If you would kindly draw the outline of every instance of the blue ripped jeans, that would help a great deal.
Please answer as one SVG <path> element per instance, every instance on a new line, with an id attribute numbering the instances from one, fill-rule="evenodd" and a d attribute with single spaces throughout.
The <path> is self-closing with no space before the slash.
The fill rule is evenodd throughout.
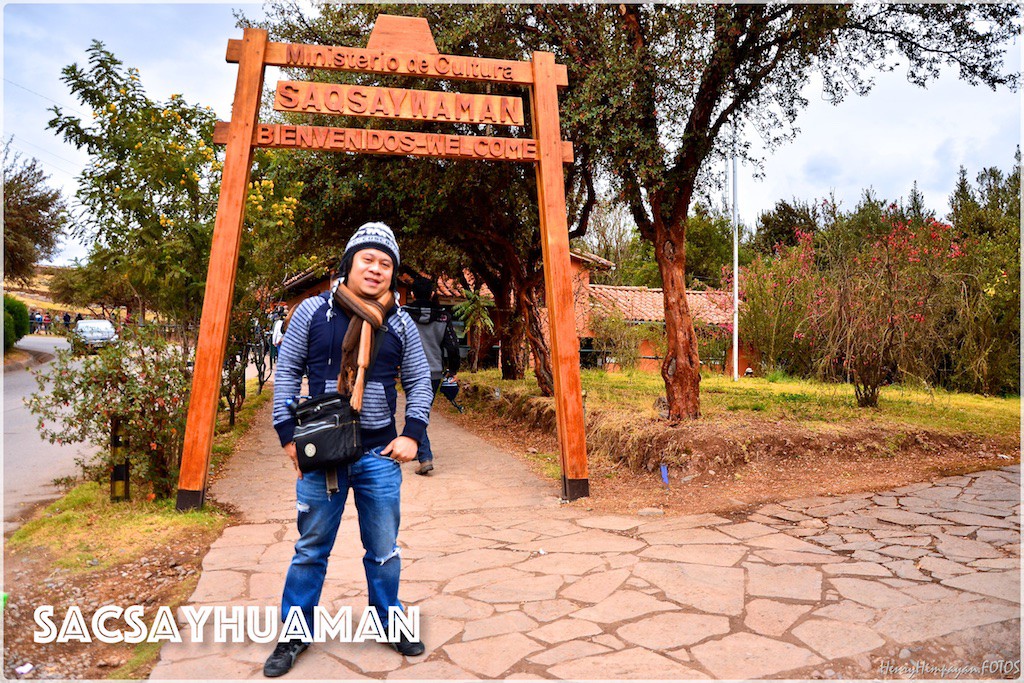
<path id="1" fill-rule="evenodd" d="M 353 490 L 364 554 L 363 563 L 367 580 L 369 605 L 375 608 L 386 630 L 388 623 L 388 606 L 402 608 L 398 595 L 401 562 L 397 542 L 400 519 L 400 488 L 402 480 L 401 469 L 396 461 L 380 454 L 382 446 L 367 451 L 360 460 L 338 471 L 338 491 L 328 498 L 324 472 L 307 473 L 296 483 L 298 528 L 300 535 L 287 575 L 282 600 L 281 617 L 283 622 L 292 606 L 299 606 L 311 630 L 313 626 L 313 609 L 319 602 L 325 578 L 329 556 L 335 541 L 349 489 Z"/>

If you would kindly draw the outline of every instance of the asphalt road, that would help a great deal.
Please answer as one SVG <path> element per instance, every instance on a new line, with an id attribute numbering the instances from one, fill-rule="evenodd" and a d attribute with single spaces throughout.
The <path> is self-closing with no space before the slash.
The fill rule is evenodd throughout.
<path id="1" fill-rule="evenodd" d="M 3 386 L 4 431 L 3 442 L 3 508 L 5 533 L 19 527 L 19 518 L 37 505 L 59 497 L 60 491 L 50 483 L 53 479 L 76 474 L 75 457 L 93 454 L 95 447 L 81 445 L 59 446 L 41 439 L 37 433 L 37 420 L 25 407 L 22 399 L 37 391 L 37 384 L 30 369 L 4 373 Z M 61 337 L 28 336 L 18 342 L 17 348 L 53 353 L 57 348 L 67 348 L 67 342 Z M 49 363 L 31 369 L 45 371 Z"/>

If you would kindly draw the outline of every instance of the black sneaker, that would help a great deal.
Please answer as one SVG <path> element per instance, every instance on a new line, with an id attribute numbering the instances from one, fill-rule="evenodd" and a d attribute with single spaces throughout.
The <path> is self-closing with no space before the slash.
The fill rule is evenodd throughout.
<path id="1" fill-rule="evenodd" d="M 415 473 L 419 475 L 428 475 L 434 468 L 432 461 L 423 461 L 416 469 Z"/>
<path id="2" fill-rule="evenodd" d="M 299 640 L 291 640 L 278 643 L 275 649 L 265 663 L 263 672 L 266 677 L 277 677 L 286 673 L 293 667 L 297 657 L 309 647 L 309 643 L 303 642 Z"/>
<path id="3" fill-rule="evenodd" d="M 404 634 L 400 634 L 400 640 L 397 642 L 391 642 L 390 645 L 401 654 L 409 657 L 422 655 L 425 651 L 425 647 L 422 642 L 408 639 Z"/>

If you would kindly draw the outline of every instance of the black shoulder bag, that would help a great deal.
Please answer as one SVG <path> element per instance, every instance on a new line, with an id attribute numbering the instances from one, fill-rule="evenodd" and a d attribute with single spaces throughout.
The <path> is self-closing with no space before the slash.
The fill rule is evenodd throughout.
<path id="1" fill-rule="evenodd" d="M 321 395 L 298 404 L 292 402 L 288 406 L 296 421 L 294 438 L 299 469 L 304 473 L 321 470 L 330 471 L 357 461 L 364 455 L 361 440 L 359 413 L 350 407 L 349 398 L 336 392 L 327 392 Z M 375 335 L 374 344 L 368 369 L 373 367 L 386 327 L 383 323 Z"/>

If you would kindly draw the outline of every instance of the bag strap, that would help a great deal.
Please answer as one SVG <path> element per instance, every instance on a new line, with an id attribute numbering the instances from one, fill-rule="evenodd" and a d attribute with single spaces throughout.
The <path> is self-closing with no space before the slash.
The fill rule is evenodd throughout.
<path id="1" fill-rule="evenodd" d="M 374 365 L 381 346 L 382 346 L 383 337 L 387 330 L 387 325 L 386 320 L 380 326 L 375 333 L 369 362 L 368 369 L 372 369 Z M 326 471 L 325 475 L 326 485 L 328 496 L 339 491 L 337 468 L 333 468 Z"/>

